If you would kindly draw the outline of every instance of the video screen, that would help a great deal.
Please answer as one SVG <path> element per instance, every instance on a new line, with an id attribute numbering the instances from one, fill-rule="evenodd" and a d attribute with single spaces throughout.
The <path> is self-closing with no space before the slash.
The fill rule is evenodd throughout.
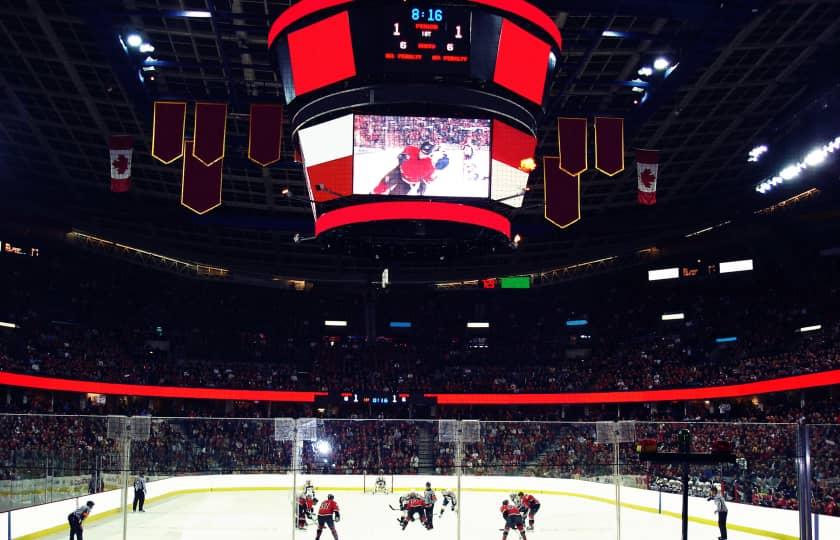
<path id="1" fill-rule="evenodd" d="M 360 195 L 392 195 L 438 197 L 489 197 L 490 183 L 490 159 L 491 121 L 487 119 L 475 119 L 366 115 L 355 115 L 354 123 L 353 193 Z"/>

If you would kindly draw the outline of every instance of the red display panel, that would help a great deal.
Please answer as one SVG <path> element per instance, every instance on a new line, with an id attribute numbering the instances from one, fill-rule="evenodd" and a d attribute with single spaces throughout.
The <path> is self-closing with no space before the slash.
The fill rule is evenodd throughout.
<path id="1" fill-rule="evenodd" d="M 520 207 L 524 199 L 522 194 L 527 185 L 529 174 L 534 166 L 533 162 L 537 139 L 531 134 L 520 130 L 498 120 L 493 120 L 492 127 L 493 132 L 491 153 L 492 161 L 492 175 L 491 198 L 513 207 Z"/>
<path id="2" fill-rule="evenodd" d="M 357 75 L 356 70 L 348 12 L 345 11 L 290 33 L 288 39 L 292 75 L 295 92 L 298 96 Z"/>
<path id="3" fill-rule="evenodd" d="M 425 397 L 435 398 L 439 405 L 538 405 L 624 403 L 640 403 L 670 401 L 690 401 L 741 397 L 835 385 L 840 383 L 840 369 L 826 372 L 780 378 L 757 382 L 722 386 L 641 391 L 590 392 L 578 393 L 502 394 L 425 394 Z"/>
<path id="4" fill-rule="evenodd" d="M 46 390 L 114 395 L 174 398 L 283 402 L 314 402 L 316 396 L 325 396 L 327 392 L 248 390 L 160 386 L 111 383 L 65 379 L 0 372 L 0 385 Z"/>
<path id="5" fill-rule="evenodd" d="M 548 68 L 550 46 L 519 26 L 505 19 L 502 25 L 497 58 L 494 72 L 493 81 L 503 87 L 539 105 L 542 103 Z"/>
<path id="6" fill-rule="evenodd" d="M 423 220 L 452 222 L 473 225 L 497 231 L 510 239 L 511 233 L 510 221 L 502 215 L 492 211 L 463 204 L 438 202 L 392 202 L 359 204 L 327 212 L 318 217 L 315 224 L 315 232 L 317 236 L 333 229 L 349 225 L 379 221 Z"/>

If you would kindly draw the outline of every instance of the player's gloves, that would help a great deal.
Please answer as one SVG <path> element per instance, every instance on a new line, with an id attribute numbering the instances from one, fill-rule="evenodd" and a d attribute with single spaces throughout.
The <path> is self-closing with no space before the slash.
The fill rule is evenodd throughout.
<path id="1" fill-rule="evenodd" d="M 398 156 L 398 162 L 401 163 L 409 159 L 410 156 L 406 153 L 400 153 Z"/>
<path id="2" fill-rule="evenodd" d="M 340 514 L 339 512 L 335 512 L 335 522 L 339 522 L 340 520 Z"/>

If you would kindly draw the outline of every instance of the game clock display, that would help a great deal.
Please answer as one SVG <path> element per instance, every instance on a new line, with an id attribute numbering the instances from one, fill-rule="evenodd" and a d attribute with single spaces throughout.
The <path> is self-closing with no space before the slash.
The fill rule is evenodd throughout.
<path id="1" fill-rule="evenodd" d="M 469 9 L 463 8 L 406 3 L 399 6 L 391 6 L 385 10 L 384 27 L 384 58 L 386 69 L 401 72 L 414 72 L 431 71 L 445 73 L 466 73 L 469 68 L 471 15 Z"/>

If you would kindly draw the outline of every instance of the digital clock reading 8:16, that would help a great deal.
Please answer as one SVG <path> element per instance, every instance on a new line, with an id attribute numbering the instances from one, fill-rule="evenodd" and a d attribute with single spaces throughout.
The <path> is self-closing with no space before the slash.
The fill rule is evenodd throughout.
<path id="1" fill-rule="evenodd" d="M 412 21 L 441 22 L 443 21 L 444 15 L 443 9 L 435 8 L 422 9 L 420 8 L 412 8 L 410 13 Z"/>

